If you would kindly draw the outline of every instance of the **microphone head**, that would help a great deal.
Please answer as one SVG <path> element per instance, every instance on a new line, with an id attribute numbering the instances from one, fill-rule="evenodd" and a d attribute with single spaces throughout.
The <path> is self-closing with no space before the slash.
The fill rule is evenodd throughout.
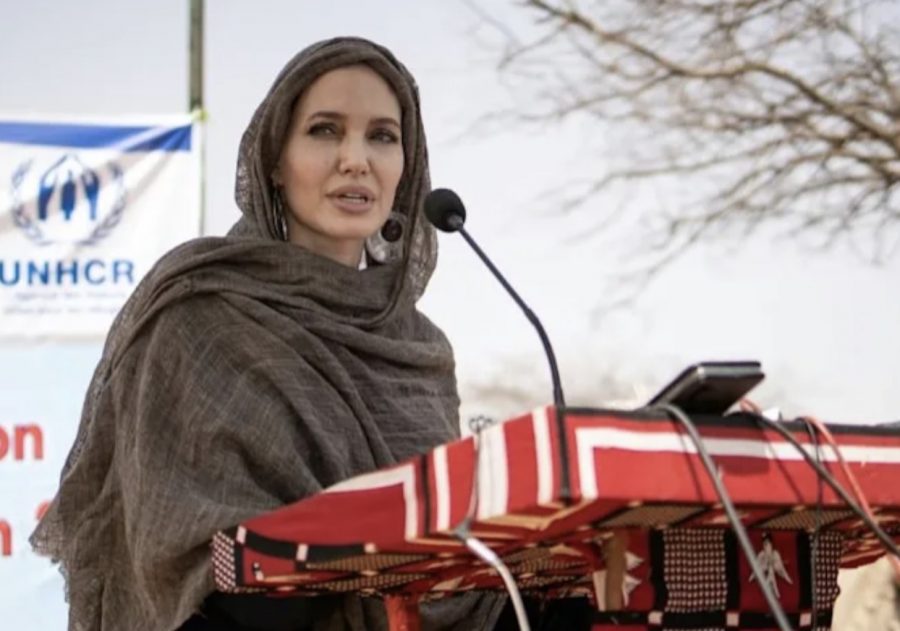
<path id="1" fill-rule="evenodd" d="M 424 212 L 430 223 L 440 230 L 446 232 L 456 232 L 464 225 L 466 217 L 466 211 L 462 201 L 456 193 L 449 189 L 433 189 L 426 197 L 424 201 Z"/>

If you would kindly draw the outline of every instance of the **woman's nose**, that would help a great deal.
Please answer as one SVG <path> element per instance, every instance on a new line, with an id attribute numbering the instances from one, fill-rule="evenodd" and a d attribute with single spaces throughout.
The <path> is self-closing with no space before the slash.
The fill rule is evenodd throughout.
<path id="1" fill-rule="evenodd" d="M 339 160 L 339 169 L 340 173 L 361 174 L 369 173 L 369 158 L 366 143 L 364 138 L 356 138 L 349 135 L 341 141 Z"/>

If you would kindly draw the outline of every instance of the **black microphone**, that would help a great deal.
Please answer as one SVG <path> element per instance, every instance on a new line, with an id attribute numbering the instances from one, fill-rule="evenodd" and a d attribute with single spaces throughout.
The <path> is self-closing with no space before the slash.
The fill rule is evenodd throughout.
<path id="1" fill-rule="evenodd" d="M 435 189 L 426 196 L 424 203 L 424 212 L 429 221 L 439 230 L 450 233 L 459 232 L 494 275 L 520 308 L 538 333 L 550 367 L 554 405 L 560 412 L 565 406 L 564 398 L 557 364 L 553 348 L 541 322 L 463 227 L 466 219 L 466 211 L 462 201 L 456 193 L 448 189 Z"/>

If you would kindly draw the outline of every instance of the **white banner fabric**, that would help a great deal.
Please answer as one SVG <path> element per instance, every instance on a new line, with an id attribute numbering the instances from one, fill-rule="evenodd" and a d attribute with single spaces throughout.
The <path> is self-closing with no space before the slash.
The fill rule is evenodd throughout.
<path id="1" fill-rule="evenodd" d="M 59 475 L 77 431 L 80 411 L 88 383 L 101 351 L 100 343 L 54 343 L 50 344 L 13 344 L 0 347 L 0 584 L 3 588 L 0 592 L 0 629 L 62 631 L 66 629 L 67 607 L 64 598 L 63 581 L 58 569 L 47 559 L 33 554 L 28 540 L 48 502 L 52 499 L 58 486 Z"/>
<path id="2" fill-rule="evenodd" d="M 127 296 L 160 255 L 173 246 L 199 234 L 201 218 L 199 128 L 189 115 L 113 122 L 0 118 L 0 340 L 101 339 Z"/>

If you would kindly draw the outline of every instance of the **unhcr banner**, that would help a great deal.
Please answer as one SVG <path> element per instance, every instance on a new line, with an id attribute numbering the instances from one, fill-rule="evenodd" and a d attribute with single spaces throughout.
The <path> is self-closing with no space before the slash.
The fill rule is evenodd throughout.
<path id="1" fill-rule="evenodd" d="M 0 118 L 0 340 L 102 338 L 123 301 L 160 255 L 173 246 L 200 233 L 200 166 L 196 126 L 189 115 L 159 119 L 110 123 L 91 121 L 20 119 Z"/>
<path id="2" fill-rule="evenodd" d="M 67 627 L 67 608 L 64 596 L 64 585 L 58 566 L 32 552 L 28 539 L 57 489 L 61 469 L 77 432 L 80 412 L 89 380 L 100 356 L 101 346 L 98 342 L 54 342 L 41 344 L 0 344 L 0 587 L 0 630 L 64 631 Z"/>
<path id="3" fill-rule="evenodd" d="M 166 250 L 200 233 L 200 172 L 198 127 L 189 115 L 112 121 L 14 118 L 0 116 L 0 570 L 2 629 L 66 629 L 66 611 L 59 569 L 32 552 L 27 539 L 57 488 L 60 472 L 75 435 L 86 388 L 101 351 L 101 344 L 113 317 L 144 274 Z"/>

